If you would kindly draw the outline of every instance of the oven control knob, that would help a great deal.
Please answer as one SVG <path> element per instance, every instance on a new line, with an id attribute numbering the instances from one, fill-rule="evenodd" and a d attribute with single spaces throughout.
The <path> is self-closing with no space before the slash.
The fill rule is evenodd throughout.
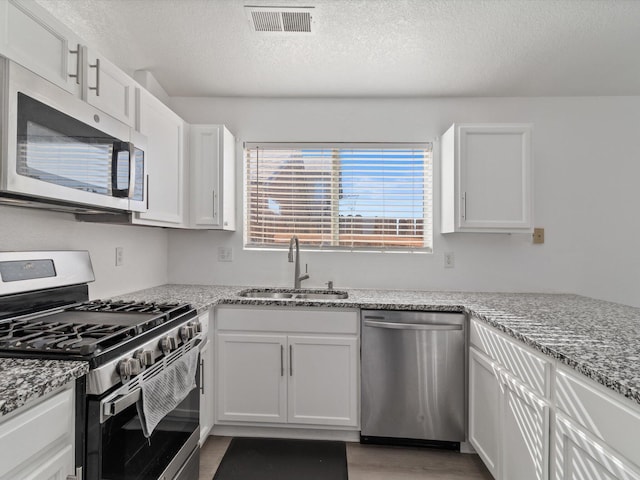
<path id="1" fill-rule="evenodd" d="M 138 352 L 135 356 L 139 361 L 143 367 L 147 367 L 153 365 L 155 362 L 153 351 L 149 350 L 145 350 Z"/>
<path id="2" fill-rule="evenodd" d="M 201 323 L 197 320 L 190 322 L 187 325 L 193 328 L 195 332 L 195 334 L 201 333 L 202 332 L 202 328 Z"/>
<path id="3" fill-rule="evenodd" d="M 165 355 L 176 349 L 178 346 L 178 341 L 175 337 L 169 336 L 165 336 L 167 337 L 163 337 L 160 341 L 160 348 Z"/>
<path id="4" fill-rule="evenodd" d="M 128 359 L 124 359 L 119 362 L 117 366 L 117 370 L 121 377 L 128 378 L 140 374 L 142 371 L 142 365 L 140 361 L 136 358 L 132 358 Z"/>
<path id="5" fill-rule="evenodd" d="M 193 338 L 196 334 L 195 328 L 191 325 L 187 325 L 180 328 L 180 336 L 184 342 L 185 342 Z"/>

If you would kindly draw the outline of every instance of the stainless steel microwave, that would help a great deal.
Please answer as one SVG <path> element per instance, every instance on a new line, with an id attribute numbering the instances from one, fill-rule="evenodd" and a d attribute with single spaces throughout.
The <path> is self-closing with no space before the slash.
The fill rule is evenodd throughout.
<path id="1" fill-rule="evenodd" d="M 1 137 L 0 202 L 81 213 L 93 213 L 109 211 L 146 211 L 146 169 L 145 148 L 146 138 L 125 124 L 111 117 L 35 74 L 10 61 L 0 58 L 0 75 L 2 79 L 0 101 L 2 120 Z"/>

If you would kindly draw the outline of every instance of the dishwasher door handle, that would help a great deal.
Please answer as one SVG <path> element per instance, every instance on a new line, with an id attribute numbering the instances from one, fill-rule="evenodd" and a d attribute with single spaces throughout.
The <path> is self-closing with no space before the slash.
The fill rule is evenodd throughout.
<path id="1" fill-rule="evenodd" d="M 380 328 L 392 329 L 415 330 L 462 330 L 463 326 L 459 324 L 420 324 L 402 323 L 379 321 L 364 320 L 364 326 Z"/>

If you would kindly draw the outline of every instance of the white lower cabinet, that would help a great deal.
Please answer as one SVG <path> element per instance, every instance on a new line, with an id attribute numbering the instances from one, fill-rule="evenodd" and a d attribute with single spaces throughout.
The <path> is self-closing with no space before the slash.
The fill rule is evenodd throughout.
<path id="1" fill-rule="evenodd" d="M 469 440 L 493 476 L 497 477 L 500 447 L 499 439 L 500 421 L 500 408 L 501 388 L 499 378 L 500 369 L 497 363 L 480 353 L 472 347 L 470 351 L 469 380 Z"/>
<path id="2" fill-rule="evenodd" d="M 287 420 L 294 423 L 352 426 L 357 425 L 357 419 L 353 417 L 357 409 L 358 386 L 354 381 L 357 376 L 358 351 L 356 338 L 307 336 L 288 336 L 289 362 L 288 394 L 287 399 L 288 411 Z"/>
<path id="3" fill-rule="evenodd" d="M 286 345 L 286 336 L 280 335 L 245 334 L 227 334 L 219 333 L 217 342 L 218 350 L 218 416 L 218 420 L 282 423 L 286 422 L 286 381 L 284 360 Z"/>
<path id="4" fill-rule="evenodd" d="M 507 373 L 503 371 L 501 375 L 502 403 L 502 426 L 499 437 L 501 441 L 501 462 L 499 478 L 506 479 L 531 480 L 545 480 L 549 478 L 548 458 L 549 442 L 549 406 L 547 402 L 529 391 L 521 384 Z"/>
<path id="5" fill-rule="evenodd" d="M 471 343 L 469 361 L 469 441 L 478 453 L 492 475 L 499 480 L 547 480 L 549 476 L 550 401 L 538 393 L 537 382 L 530 382 L 528 374 L 526 384 L 520 370 L 527 366 L 537 365 L 535 352 L 524 351 L 521 346 L 472 319 L 471 324 Z M 524 352 L 535 357 L 527 361 L 517 361 L 518 368 L 511 369 L 510 361 L 500 361 L 500 359 L 525 359 Z M 541 371 L 550 371 L 545 366 Z"/>
<path id="6" fill-rule="evenodd" d="M 209 328 L 210 316 L 208 311 L 199 317 L 202 326 L 205 333 L 205 340 L 200 352 L 200 445 L 203 445 L 213 426 L 214 422 L 214 354 L 213 340 L 210 337 L 210 326 Z"/>
<path id="7" fill-rule="evenodd" d="M 249 422 L 259 424 L 314 426 L 357 427 L 359 423 L 359 355 L 357 332 L 358 318 L 357 312 L 328 312 L 319 310 L 273 309 L 219 309 L 216 313 L 217 323 L 217 422 Z M 331 329 L 332 316 L 337 316 L 338 330 Z M 339 317 L 346 316 L 346 324 Z"/>
<path id="8" fill-rule="evenodd" d="M 74 388 L 70 386 L 30 407 L 24 407 L 0 422 L 0 480 L 30 479 L 37 480 L 63 480 L 75 473 L 75 439 Z"/>
<path id="9" fill-rule="evenodd" d="M 556 417 L 555 428 L 556 432 L 555 465 L 555 478 L 559 480 L 640 480 L 640 472 L 629 462 L 619 456 L 603 443 L 576 425 L 565 416 L 560 413 Z"/>

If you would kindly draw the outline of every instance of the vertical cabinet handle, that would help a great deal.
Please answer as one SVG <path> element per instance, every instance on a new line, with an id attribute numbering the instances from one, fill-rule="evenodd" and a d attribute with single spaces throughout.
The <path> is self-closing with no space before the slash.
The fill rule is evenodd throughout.
<path id="1" fill-rule="evenodd" d="M 212 216 L 215 221 L 216 217 L 216 195 L 215 190 L 212 190 L 212 205 L 213 209 L 212 212 Z"/>
<path id="2" fill-rule="evenodd" d="M 201 380 L 200 391 L 203 395 L 204 393 L 204 361 L 205 360 L 201 359 L 200 364 L 200 370 Z"/>
<path id="3" fill-rule="evenodd" d="M 146 207 L 148 211 L 149 209 L 149 176 L 147 173 L 146 178 L 146 192 L 145 190 L 146 198 Z"/>
<path id="4" fill-rule="evenodd" d="M 89 90 L 95 90 L 96 94 L 96 96 L 100 96 L 100 60 L 98 57 L 95 64 L 93 65 L 89 64 L 88 67 L 91 68 L 95 68 L 96 70 L 96 83 L 95 87 L 88 87 Z"/>
<path id="5" fill-rule="evenodd" d="M 282 344 L 281 346 L 280 358 L 281 362 L 281 377 L 285 376 L 284 375 L 284 347 Z"/>
<path id="6" fill-rule="evenodd" d="M 291 377 L 293 374 L 293 364 L 292 349 L 292 345 L 290 345 L 289 348 L 289 373 Z"/>
<path id="7" fill-rule="evenodd" d="M 467 196 L 466 192 L 463 192 L 462 197 L 462 214 L 461 212 L 462 219 L 466 219 L 467 206 L 466 201 L 467 203 Z"/>
<path id="8" fill-rule="evenodd" d="M 75 74 L 69 74 L 67 75 L 71 78 L 75 78 L 76 82 L 76 84 L 80 84 L 80 76 L 81 60 L 80 56 L 81 48 L 80 50 L 80 45 L 78 42 L 76 49 L 77 50 L 69 50 L 70 55 L 71 54 L 76 55 L 76 67 Z"/>

